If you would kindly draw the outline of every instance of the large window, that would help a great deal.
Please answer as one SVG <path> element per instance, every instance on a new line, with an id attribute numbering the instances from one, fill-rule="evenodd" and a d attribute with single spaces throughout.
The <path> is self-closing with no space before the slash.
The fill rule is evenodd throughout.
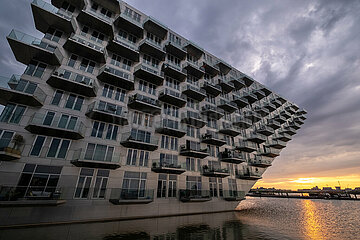
<path id="1" fill-rule="evenodd" d="M 127 59 L 123 57 L 118 56 L 120 55 L 113 54 L 110 63 L 111 64 L 115 66 L 120 67 L 125 70 L 130 71 L 130 69 L 131 71 L 132 61 Z"/>
<path id="2" fill-rule="evenodd" d="M 157 193 L 157 198 L 176 197 L 177 183 L 177 176 L 175 175 L 159 174 L 158 180 Z"/>
<path id="3" fill-rule="evenodd" d="M 94 169 L 82 168 L 80 172 L 75 193 L 74 198 L 78 198 L 85 199 L 89 198 L 90 196 L 95 199 L 101 199 L 105 198 L 109 174 L 109 170 L 98 169 L 98 170 Z M 92 191 L 92 195 L 91 196 L 91 191 Z"/>
<path id="4" fill-rule="evenodd" d="M 187 136 L 195 138 L 200 138 L 200 128 L 196 128 L 190 125 L 187 125 Z"/>
<path id="5" fill-rule="evenodd" d="M 202 184 L 201 177 L 193 176 L 186 176 L 186 189 L 188 190 L 201 191 L 202 187 Z"/>
<path id="6" fill-rule="evenodd" d="M 160 165 L 162 165 L 176 167 L 178 166 L 178 155 L 168 154 L 160 153 Z"/>
<path id="7" fill-rule="evenodd" d="M 113 160 L 114 148 L 115 147 L 99 144 L 88 143 L 88 144 L 85 155 L 85 160 L 90 160 L 99 161 L 110 162 Z"/>
<path id="8" fill-rule="evenodd" d="M 178 138 L 165 135 L 162 135 L 161 142 L 161 148 L 171 150 L 178 151 Z"/>
<path id="9" fill-rule="evenodd" d="M 12 138 L 14 134 L 14 132 L 4 130 L 0 129 L 0 148 L 1 152 L 4 148 L 8 147 L 12 140 Z"/>
<path id="10" fill-rule="evenodd" d="M 44 38 L 45 38 L 52 41 L 56 42 L 60 42 L 59 41 L 63 33 L 60 31 L 51 27 L 47 30 L 47 31 Z"/>
<path id="11" fill-rule="evenodd" d="M 166 76 L 165 81 L 165 86 L 169 87 L 176 90 L 180 90 L 180 82 L 170 77 Z"/>
<path id="12" fill-rule="evenodd" d="M 50 198 L 55 197 L 56 190 L 59 178 L 61 173 L 62 167 L 58 166 L 37 165 L 33 164 L 25 164 L 24 168 L 19 181 L 18 186 L 16 190 L 18 191 L 18 196 L 35 197 Z"/>
<path id="13" fill-rule="evenodd" d="M 84 97 L 75 95 L 74 94 L 70 94 L 68 98 L 66 103 L 65 108 L 67 108 L 79 111 L 81 110 L 82 105 L 84 101 Z"/>
<path id="14" fill-rule="evenodd" d="M 31 152 L 30 151 L 30 156 L 39 156 L 43 146 L 46 139 L 46 137 L 44 136 L 37 136 L 34 142 Z"/>
<path id="15" fill-rule="evenodd" d="M 26 108 L 27 107 L 10 103 L 8 104 L 7 104 L 3 110 L 1 115 L 0 118 L 0 122 L 12 123 L 17 124 L 19 123 L 25 111 Z"/>
<path id="16" fill-rule="evenodd" d="M 209 183 L 210 197 L 216 197 L 218 196 L 217 191 L 217 179 L 213 177 L 210 177 L 209 179 Z"/>
<path id="17" fill-rule="evenodd" d="M 154 95 L 156 95 L 156 85 L 150 83 L 146 81 L 140 80 L 139 82 L 138 89 L 141 91 Z"/>
<path id="18" fill-rule="evenodd" d="M 194 158 L 188 158 L 190 157 L 186 158 L 186 170 L 189 171 L 196 171 L 195 165 L 196 161 L 196 159 Z"/>
<path id="19" fill-rule="evenodd" d="M 164 103 L 163 106 L 163 114 L 170 116 L 177 117 L 178 119 L 179 115 L 179 108 L 175 106 L 167 104 Z"/>
<path id="20" fill-rule="evenodd" d="M 48 157 L 65 159 L 67 152 L 68 149 L 70 144 L 70 140 L 57 138 L 53 138 L 51 142 L 47 156 Z"/>
<path id="21" fill-rule="evenodd" d="M 153 120 L 153 116 L 149 114 L 140 112 L 134 111 L 133 116 L 132 123 L 136 125 L 147 127 L 152 127 Z"/>
<path id="22" fill-rule="evenodd" d="M 127 156 L 126 164 L 129 165 L 135 166 L 148 167 L 149 158 L 150 152 L 142 150 L 132 149 L 128 149 Z"/>
<path id="23" fill-rule="evenodd" d="M 93 128 L 91 134 L 92 137 L 103 138 L 110 140 L 116 140 L 117 138 L 119 127 L 116 125 L 103 123 L 103 122 L 94 121 L 93 126 Z"/>
<path id="24" fill-rule="evenodd" d="M 146 181 L 147 177 L 147 173 L 133 172 L 127 171 L 124 173 L 124 177 L 122 187 L 121 197 L 124 199 L 136 199 L 145 197 Z"/>
<path id="25" fill-rule="evenodd" d="M 58 106 L 60 103 L 62 97 L 64 93 L 64 92 L 60 90 L 56 90 L 56 91 L 52 100 L 51 104 L 54 105 Z"/>
<path id="26" fill-rule="evenodd" d="M 80 64 L 79 69 L 83 71 L 85 71 L 89 73 L 93 73 L 95 66 L 96 65 L 95 62 L 89 60 L 85 58 L 83 58 Z"/>
<path id="27" fill-rule="evenodd" d="M 36 77 L 41 78 L 47 66 L 46 64 L 38 62 L 39 61 L 31 60 L 25 71 L 25 74 Z"/>

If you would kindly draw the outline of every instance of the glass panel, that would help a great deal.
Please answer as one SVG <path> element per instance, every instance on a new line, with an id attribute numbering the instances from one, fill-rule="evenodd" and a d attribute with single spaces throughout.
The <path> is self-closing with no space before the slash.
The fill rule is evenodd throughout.
<path id="1" fill-rule="evenodd" d="M 50 148 L 48 152 L 47 157 L 55 157 L 61 140 L 59 139 L 53 138 L 53 140 L 51 144 Z"/>
<path id="2" fill-rule="evenodd" d="M 37 136 L 37 137 L 32 150 L 30 154 L 32 156 L 39 156 L 41 150 L 43 145 L 46 138 L 43 136 Z"/>
<path id="3" fill-rule="evenodd" d="M 26 108 L 22 106 L 17 106 L 17 107 L 11 119 L 10 118 L 10 123 L 13 123 L 18 124 L 20 121 Z"/>
<path id="4" fill-rule="evenodd" d="M 65 158 L 68 148 L 70 144 L 70 141 L 68 140 L 63 140 L 61 146 L 57 157 L 60 158 Z"/>

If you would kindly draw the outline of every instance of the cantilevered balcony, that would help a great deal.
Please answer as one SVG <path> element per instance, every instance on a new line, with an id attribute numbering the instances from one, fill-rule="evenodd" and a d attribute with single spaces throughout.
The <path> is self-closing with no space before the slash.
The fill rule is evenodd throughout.
<path id="1" fill-rule="evenodd" d="M 83 0 L 71 0 L 71 5 L 72 5 L 79 9 L 83 9 L 85 5 L 85 1 Z M 51 4 L 58 8 L 61 8 L 62 7 L 64 2 L 68 2 L 65 0 L 51 0 Z"/>
<path id="2" fill-rule="evenodd" d="M 286 142 L 290 141 L 292 139 L 291 135 L 284 133 L 280 133 L 282 134 L 276 134 L 274 137 L 275 140 L 280 140 Z"/>
<path id="3" fill-rule="evenodd" d="M 263 117 L 264 117 L 270 114 L 269 110 L 267 108 L 258 106 L 256 107 L 254 108 L 256 109 L 254 109 L 256 113 L 257 113 Z"/>
<path id="4" fill-rule="evenodd" d="M 0 104 L 5 105 L 9 102 L 16 103 L 28 106 L 35 107 L 42 107 L 46 98 L 46 94 L 40 89 L 38 85 L 32 82 L 25 80 L 21 79 L 20 76 L 14 75 L 9 79 L 4 77 L 0 77 Z"/>
<path id="5" fill-rule="evenodd" d="M 125 11 L 125 9 L 122 9 L 120 14 L 116 19 L 114 22 L 114 25 L 119 28 L 123 29 L 128 32 L 133 34 L 139 38 L 143 38 L 143 32 L 144 32 L 142 20 L 142 16 L 137 15 L 133 14 L 133 11 Z"/>
<path id="6" fill-rule="evenodd" d="M 127 115 L 123 110 L 121 106 L 119 106 L 102 101 L 96 101 L 89 105 L 89 106 L 85 115 L 92 119 L 105 122 L 122 125 L 126 125 L 128 124 Z"/>
<path id="7" fill-rule="evenodd" d="M 256 122 L 260 121 L 262 118 L 260 114 L 259 114 L 254 111 L 247 111 L 245 112 L 244 113 L 244 118 L 251 120 L 253 123 Z"/>
<path id="8" fill-rule="evenodd" d="M 274 120 L 280 123 L 281 124 L 285 123 L 287 120 L 286 118 L 280 115 L 276 115 L 274 118 Z"/>
<path id="9" fill-rule="evenodd" d="M 297 118 L 299 118 L 299 119 L 304 121 L 305 120 L 308 118 L 306 116 L 301 114 L 297 114 Z"/>
<path id="10" fill-rule="evenodd" d="M 63 59 L 63 55 L 57 47 L 41 41 L 41 40 L 16 30 L 12 30 L 10 34 L 7 37 L 7 38 L 16 60 L 26 65 L 30 64 L 30 61 L 34 59 L 47 63 L 51 65 L 60 65 Z"/>
<path id="11" fill-rule="evenodd" d="M 186 172 L 186 166 L 183 165 L 185 164 L 179 164 L 176 162 L 171 162 L 166 160 L 168 159 L 157 159 L 159 160 L 154 160 L 152 161 L 151 170 L 154 172 L 158 173 L 177 174 L 181 174 L 185 172 Z"/>
<path id="12" fill-rule="evenodd" d="M 295 117 L 293 121 L 298 124 L 300 125 L 304 124 L 304 121 L 298 117 Z"/>
<path id="13" fill-rule="evenodd" d="M 259 153 L 260 155 L 268 157 L 272 157 L 273 158 L 279 156 L 280 154 L 281 149 L 272 148 L 266 147 L 265 149 L 261 149 Z"/>
<path id="14" fill-rule="evenodd" d="M 34 134 L 41 135 L 56 137 L 71 139 L 76 140 L 85 138 L 85 133 L 86 129 L 85 125 L 78 119 L 67 115 L 57 116 L 56 117 L 41 113 L 35 113 L 30 119 L 25 129 L 30 132 Z"/>
<path id="15" fill-rule="evenodd" d="M 111 41 L 110 40 L 106 48 L 112 52 L 131 60 L 135 62 L 139 62 L 139 49 L 137 45 L 137 44 L 132 42 L 127 39 L 123 38 L 118 35 L 116 37 L 115 35 Z"/>
<path id="16" fill-rule="evenodd" d="M 168 119 L 162 119 L 161 121 L 156 123 L 155 128 L 156 133 L 164 134 L 165 135 L 174 136 L 179 138 L 183 137 L 186 133 L 186 129 L 179 121 Z"/>
<path id="17" fill-rule="evenodd" d="M 248 87 L 252 85 L 255 81 L 250 77 L 244 74 L 243 75 L 241 78 L 245 81 L 244 82 L 246 87 Z"/>
<path id="18" fill-rule="evenodd" d="M 226 112 L 228 113 L 232 113 L 238 109 L 237 105 L 233 102 L 232 102 L 225 98 L 220 97 L 217 102 L 217 106 L 222 109 Z"/>
<path id="19" fill-rule="evenodd" d="M 223 134 L 235 137 L 241 133 L 241 129 L 240 128 L 233 125 L 232 123 L 228 122 L 223 122 L 220 126 L 218 132 Z"/>
<path id="20" fill-rule="evenodd" d="M 182 45 L 177 42 L 169 40 L 168 40 L 165 45 L 166 52 L 171 54 L 177 57 L 181 60 L 184 60 L 186 58 L 186 54 L 187 54 L 185 50 L 184 50 Z"/>
<path id="21" fill-rule="evenodd" d="M 154 57 L 160 60 L 164 60 L 165 58 L 166 53 L 163 49 L 163 45 L 160 43 L 154 41 L 149 38 L 145 38 L 139 42 L 139 47 L 140 51 L 144 53 Z"/>
<path id="22" fill-rule="evenodd" d="M 72 53 L 77 54 L 84 57 L 100 63 L 105 63 L 104 47 L 100 44 L 84 36 L 72 33 L 63 46 L 64 48 L 65 49 Z"/>
<path id="23" fill-rule="evenodd" d="M 274 99 L 270 102 L 278 108 L 282 106 L 282 102 L 276 99 Z"/>
<path id="24" fill-rule="evenodd" d="M 272 119 L 268 120 L 267 121 L 267 126 L 268 126 L 275 130 L 281 127 L 280 123 L 276 120 Z"/>
<path id="25" fill-rule="evenodd" d="M 154 201 L 154 190 L 152 189 L 127 189 L 113 188 L 110 195 L 109 202 L 115 205 L 121 205 L 142 204 L 148 204 Z"/>
<path id="26" fill-rule="evenodd" d="M 240 78 L 230 77 L 230 82 L 232 82 L 234 86 L 235 90 L 239 90 L 243 88 L 244 86 L 245 88 L 245 82 L 244 80 Z"/>
<path id="27" fill-rule="evenodd" d="M 205 190 L 185 189 L 180 189 L 179 192 L 179 200 L 182 202 L 202 202 L 211 201 L 210 192 L 209 190 Z"/>
<path id="28" fill-rule="evenodd" d="M 206 97 L 206 92 L 205 90 L 191 84 L 187 83 L 186 84 L 182 86 L 182 93 L 189 97 L 198 101 L 201 101 L 205 99 Z"/>
<path id="29" fill-rule="evenodd" d="M 180 146 L 180 151 L 179 155 L 184 156 L 192 157 L 197 158 L 204 158 L 208 156 L 209 156 L 208 149 L 206 148 L 201 148 L 199 143 L 198 145 L 192 144 L 186 144 Z"/>
<path id="30" fill-rule="evenodd" d="M 205 53 L 204 49 L 199 46 L 193 42 L 192 42 L 188 40 L 185 46 L 185 48 L 188 54 L 195 57 L 196 59 L 200 59 Z"/>
<path id="31" fill-rule="evenodd" d="M 200 63 L 196 62 L 192 62 L 188 60 L 183 64 L 182 63 L 182 68 L 186 69 L 188 74 L 192 74 L 191 75 L 196 77 L 200 79 L 201 78 L 204 76 L 205 72 L 203 67 L 198 64 Z"/>
<path id="32" fill-rule="evenodd" d="M 291 114 L 285 110 L 284 110 L 280 112 L 280 115 L 285 118 L 287 119 L 291 118 Z"/>
<path id="33" fill-rule="evenodd" d="M 254 142 L 259 144 L 265 142 L 266 140 L 266 139 L 263 135 L 255 133 L 254 131 L 253 133 L 252 133 L 248 135 L 247 134 L 246 140 L 249 141 Z"/>
<path id="34" fill-rule="evenodd" d="M 245 160 L 240 153 L 237 152 L 232 150 L 227 150 L 227 149 L 224 151 L 219 153 L 219 160 L 223 162 L 237 164 L 241 164 L 239 163 L 245 162 Z"/>
<path id="35" fill-rule="evenodd" d="M 123 133 L 122 135 L 120 144 L 125 147 L 151 151 L 155 151 L 158 147 L 158 137 L 153 135 L 149 132 L 137 129 L 132 129 L 131 132 Z"/>
<path id="36" fill-rule="evenodd" d="M 234 102 L 238 107 L 239 108 L 243 108 L 247 106 L 248 104 L 249 106 L 249 101 L 245 98 L 238 94 L 234 93 L 233 92 L 232 98 L 232 102 Z"/>
<path id="37" fill-rule="evenodd" d="M 269 136 L 273 134 L 274 134 L 274 130 L 271 128 L 267 126 L 262 126 L 257 129 L 256 130 L 257 133 L 267 136 Z"/>
<path id="38" fill-rule="evenodd" d="M 21 155 L 24 145 L 20 146 L 21 145 L 16 146 L 16 144 L 14 142 L 13 138 L 14 133 L 13 132 L 5 131 L 4 130 L 2 138 L 0 140 L 0 157 L 1 161 L 10 161 L 17 160 L 21 158 Z M 14 136 L 15 138 L 16 136 L 16 135 Z"/>
<path id="39" fill-rule="evenodd" d="M 224 111 L 221 109 L 220 109 L 214 105 L 209 104 L 205 104 L 202 108 L 201 114 L 205 115 L 212 118 L 217 119 L 217 120 L 223 117 L 224 115 Z"/>
<path id="40" fill-rule="evenodd" d="M 264 106 L 264 108 L 268 109 L 270 113 L 271 112 L 272 112 L 276 110 L 278 108 L 272 103 L 266 103 Z"/>
<path id="41" fill-rule="evenodd" d="M 233 83 L 227 78 L 222 78 L 218 79 L 218 84 L 221 88 L 223 93 L 228 93 L 235 89 L 235 87 Z"/>
<path id="42" fill-rule="evenodd" d="M 284 133 L 286 133 L 292 136 L 296 134 L 296 129 L 290 126 L 285 127 L 281 132 Z"/>
<path id="43" fill-rule="evenodd" d="M 265 168 L 270 167 L 272 165 L 272 161 L 268 160 L 265 159 L 260 156 L 258 156 L 254 159 L 249 160 L 249 165 L 256 167 Z"/>
<path id="44" fill-rule="evenodd" d="M 251 141 L 244 140 L 237 143 L 235 148 L 240 151 L 246 152 L 250 153 L 256 151 L 257 149 L 257 147 L 255 143 Z"/>
<path id="45" fill-rule="evenodd" d="M 78 167 L 98 168 L 107 169 L 115 169 L 120 168 L 120 155 L 116 154 L 111 151 L 107 151 L 102 149 L 97 149 L 97 147 L 94 149 L 79 149 L 75 151 L 73 157 L 71 161 L 72 164 Z M 101 145 L 99 146 L 103 146 L 105 145 Z"/>
<path id="46" fill-rule="evenodd" d="M 210 75 L 211 76 L 215 76 L 219 74 L 220 72 L 220 71 L 219 67 L 212 62 L 207 60 L 208 59 L 203 59 L 202 64 L 202 66 L 206 73 Z"/>
<path id="47" fill-rule="evenodd" d="M 49 27 L 53 27 L 60 30 L 66 33 L 70 33 L 75 31 L 76 26 L 72 18 L 72 14 L 61 9 L 59 9 L 52 5 L 48 3 L 41 0 L 33 0 L 31 4 L 35 25 L 36 29 L 44 33 L 48 32 Z"/>
<path id="48" fill-rule="evenodd" d="M 134 88 L 134 80 L 133 75 L 124 71 L 111 67 L 111 65 L 107 64 L 106 64 L 99 69 L 99 73 L 97 77 L 97 79 L 105 83 L 119 87 L 128 90 L 133 90 Z"/>
<path id="49" fill-rule="evenodd" d="M 77 17 L 77 21 L 94 29 L 107 35 L 107 36 L 111 36 L 114 34 L 113 31 L 112 24 L 113 20 L 109 17 L 94 10 L 89 6 L 88 5 L 85 9 L 81 10 Z"/>
<path id="50" fill-rule="evenodd" d="M 215 177 L 224 178 L 230 176 L 229 170 L 227 169 L 223 169 L 219 166 L 211 166 L 206 165 L 202 166 L 202 175 L 208 177 Z"/>
<path id="51" fill-rule="evenodd" d="M 144 112 L 156 115 L 161 113 L 161 106 L 158 100 L 145 96 L 139 94 L 135 94 L 131 96 L 129 96 L 128 107 L 134 109 Z"/>
<path id="52" fill-rule="evenodd" d="M 233 120 L 233 125 L 234 125 L 242 129 L 246 129 L 250 127 L 253 124 L 251 120 L 247 119 L 242 116 L 236 115 Z"/>
<path id="53" fill-rule="evenodd" d="M 299 124 L 295 122 L 291 122 L 290 121 L 289 126 L 297 130 L 301 128 Z"/>
<path id="54" fill-rule="evenodd" d="M 225 75 L 229 73 L 232 68 L 231 66 L 224 61 L 223 60 L 219 60 L 221 61 L 218 61 L 217 65 L 219 68 L 221 73 Z"/>
<path id="55" fill-rule="evenodd" d="M 120 9 L 119 2 L 118 0 L 92 0 L 92 2 L 96 3 L 101 6 L 105 8 L 110 10 L 116 15 L 120 13 Z"/>
<path id="56" fill-rule="evenodd" d="M 242 92 L 241 97 L 243 97 L 248 100 L 249 104 L 253 104 L 254 102 L 258 101 L 258 100 L 257 96 L 253 93 L 247 92 Z"/>
<path id="57" fill-rule="evenodd" d="M 51 86 L 55 88 L 64 90 L 65 91 L 74 93 L 88 97 L 95 97 L 97 93 L 97 87 L 94 80 L 88 77 L 62 68 L 57 68 L 52 74 L 46 82 Z"/>
<path id="58" fill-rule="evenodd" d="M 257 89 L 259 90 L 256 90 L 252 93 L 255 95 L 256 95 L 258 100 L 260 100 L 264 98 L 265 97 L 265 93 L 261 90 Z"/>
<path id="59" fill-rule="evenodd" d="M 265 143 L 266 147 L 269 147 L 277 149 L 282 149 L 286 147 L 286 142 L 279 140 L 271 140 Z"/>
<path id="60" fill-rule="evenodd" d="M 204 127 L 206 125 L 206 121 L 203 119 L 202 119 L 201 115 L 197 112 L 193 112 L 188 110 L 182 114 L 181 121 L 183 123 L 187 123 L 185 124 L 191 125 L 195 127 L 200 128 Z"/>
<path id="61" fill-rule="evenodd" d="M 300 109 L 300 110 L 295 108 L 298 114 L 307 114 L 307 111 L 304 109 Z M 292 106 L 295 107 L 295 106 L 296 105 Z"/>
<path id="62" fill-rule="evenodd" d="M 156 67 L 151 66 L 145 63 L 139 63 L 138 65 L 134 67 L 134 75 L 139 78 L 147 81 L 158 86 L 162 85 L 164 80 L 164 73 L 160 71 L 160 69 Z"/>
<path id="63" fill-rule="evenodd" d="M 250 171 L 240 172 L 236 173 L 236 177 L 239 179 L 246 180 L 258 180 L 262 178 L 260 173 L 254 172 L 256 171 L 248 170 Z"/>
<path id="64" fill-rule="evenodd" d="M 208 132 L 202 135 L 201 138 L 201 142 L 204 143 L 212 145 L 221 146 L 227 143 L 226 142 L 226 141 L 217 134 L 218 133 L 208 131 Z"/>
<path id="65" fill-rule="evenodd" d="M 181 68 L 180 66 L 170 61 L 166 61 L 162 66 L 162 70 L 166 75 L 171 77 L 181 82 L 185 81 L 187 74 L 186 70 Z"/>
<path id="66" fill-rule="evenodd" d="M 170 89 L 168 88 L 164 88 L 163 90 L 159 92 L 159 95 L 158 100 L 169 104 L 174 105 L 181 108 L 185 106 L 186 102 L 187 102 L 185 96 L 178 92 Z"/>
<path id="67" fill-rule="evenodd" d="M 290 106 L 285 107 L 285 110 L 291 114 L 295 114 L 296 110 L 295 111 L 292 105 Z"/>
<path id="68" fill-rule="evenodd" d="M 148 16 L 145 20 L 143 25 L 147 32 L 149 32 L 161 38 L 161 39 L 165 39 L 167 35 L 168 31 L 168 28 L 162 23 L 156 19 L 150 16 Z"/>
<path id="69" fill-rule="evenodd" d="M 282 106 L 283 105 L 288 101 L 286 99 L 280 96 L 277 96 L 276 99 L 281 102 Z"/>
<path id="70" fill-rule="evenodd" d="M 221 87 L 220 86 L 210 82 L 211 81 L 204 80 L 201 84 L 201 88 L 205 90 L 207 94 L 213 95 L 215 97 L 219 95 L 222 91 Z"/>

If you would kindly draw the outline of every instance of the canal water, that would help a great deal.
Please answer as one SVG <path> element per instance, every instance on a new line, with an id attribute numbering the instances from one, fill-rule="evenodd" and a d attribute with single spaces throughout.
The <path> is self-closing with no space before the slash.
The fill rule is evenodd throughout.
<path id="1" fill-rule="evenodd" d="M 238 207 L 237 212 L 233 212 L 175 217 L 100 223 L 65 225 L 45 227 L 0 230 L 0 240 L 30 239 L 34 240 L 39 239 L 44 240 L 51 239 L 122 240 L 173 240 L 177 239 L 192 240 L 202 240 L 209 239 L 213 240 L 252 239 L 342 239 L 360 239 L 360 201 L 318 200 L 291 199 L 255 198 L 248 197 L 247 200 L 241 202 Z"/>

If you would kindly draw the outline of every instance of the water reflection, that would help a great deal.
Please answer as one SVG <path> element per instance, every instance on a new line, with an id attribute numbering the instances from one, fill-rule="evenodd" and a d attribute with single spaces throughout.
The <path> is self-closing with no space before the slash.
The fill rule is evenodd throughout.
<path id="1" fill-rule="evenodd" d="M 319 239 L 323 239 L 322 231 L 323 229 L 323 223 L 321 217 L 321 215 L 316 213 L 316 208 L 315 203 L 311 200 L 304 200 L 303 199 L 302 204 L 304 215 L 304 224 L 303 222 L 305 233 L 308 237 L 308 239 L 315 239 L 315 240 Z"/>

